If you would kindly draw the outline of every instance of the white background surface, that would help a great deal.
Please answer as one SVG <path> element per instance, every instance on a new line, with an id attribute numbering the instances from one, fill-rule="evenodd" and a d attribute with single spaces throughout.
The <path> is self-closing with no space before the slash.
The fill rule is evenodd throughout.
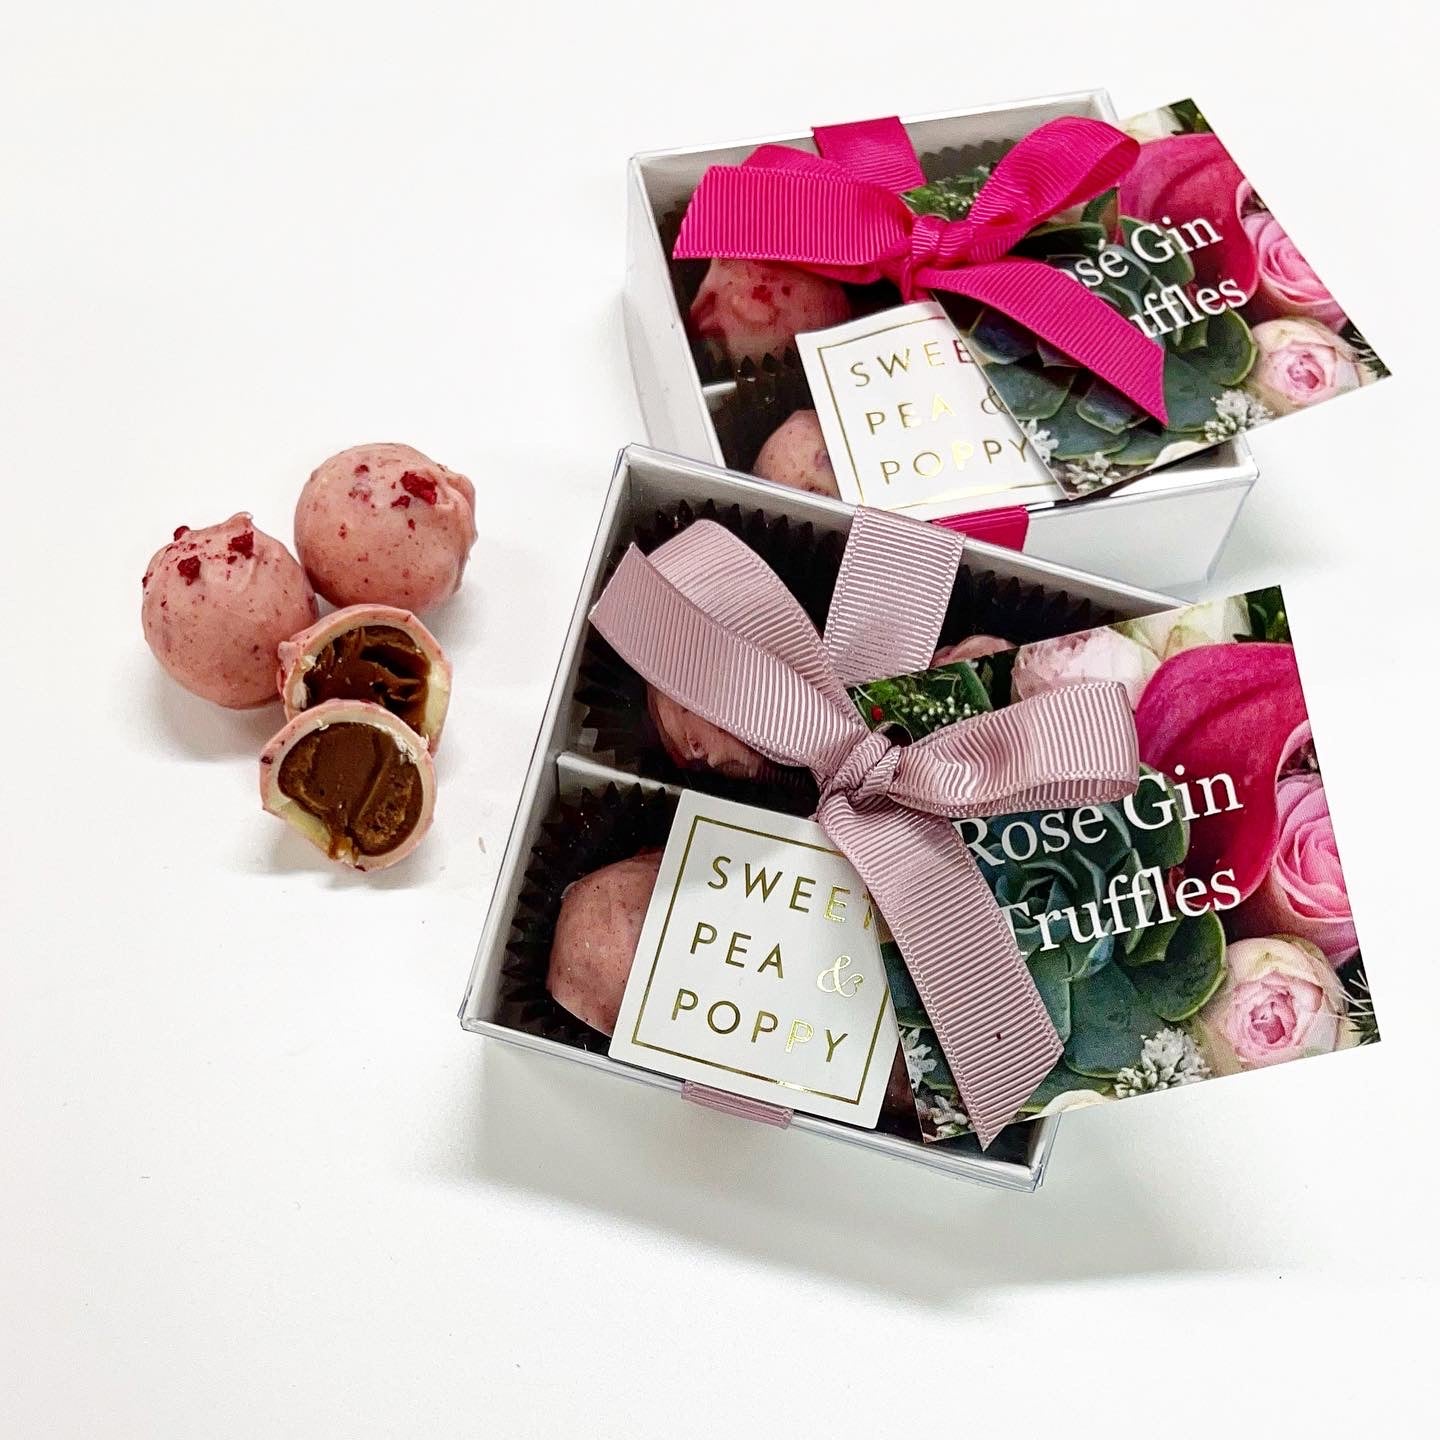
<path id="1" fill-rule="evenodd" d="M 1434 25 L 1419 3 L 1111 5 L 578 6 L 6 3 L 0 16 L 0 568 L 7 690 L 0 816 L 0 1432 L 7 1436 L 703 1435 L 1096 1434 L 1412 1433 L 1424 1423 L 1435 1288 L 1435 372 Z M 1217 588 L 1284 580 L 1386 1042 L 1376 1049 L 1070 1117 L 1039 1195 L 990 1194 L 801 1135 L 772 1133 L 462 1034 L 454 1016 L 615 448 L 640 433 L 621 340 L 622 164 L 627 153 L 898 111 L 916 112 L 1101 84 L 1127 114 L 1192 93 L 1399 378 L 1256 437 L 1263 476 L 1223 562 Z M 465 592 L 434 620 L 458 667 L 436 829 L 410 866 L 370 880 L 334 871 L 256 806 L 254 757 L 276 717 L 218 713 L 168 683 L 140 639 L 139 574 L 176 523 L 209 524 L 243 507 L 285 539 L 302 479 L 329 452 L 369 438 L 407 440 L 475 478 L 481 531 Z"/>

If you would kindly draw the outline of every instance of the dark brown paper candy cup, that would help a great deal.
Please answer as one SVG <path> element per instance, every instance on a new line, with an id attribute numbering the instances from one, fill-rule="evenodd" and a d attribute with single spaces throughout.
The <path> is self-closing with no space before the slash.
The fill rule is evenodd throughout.
<path id="1" fill-rule="evenodd" d="M 792 348 L 779 357 L 767 356 L 759 367 L 747 359 L 735 374 L 733 388 L 719 400 L 712 412 L 712 420 L 726 466 L 752 474 L 761 449 L 773 433 L 796 411 L 814 408 L 811 392 L 798 356 Z"/>
<path id="2" fill-rule="evenodd" d="M 712 771 L 682 771 L 669 759 L 651 721 L 646 701 L 646 684 L 593 629 L 587 633 L 575 695 L 584 707 L 582 727 L 591 732 L 594 757 L 620 770 L 789 813 L 810 814 L 818 797 L 809 773 L 776 766 L 772 774 L 755 781 L 735 780 Z M 819 630 L 823 631 L 844 546 L 842 537 L 757 510 L 684 502 L 657 511 L 636 529 L 634 542 L 647 553 L 703 518 L 721 525 L 746 543 L 780 577 Z M 976 634 L 995 635 L 1018 645 L 1084 630 L 1119 619 L 1115 613 L 1067 592 L 962 564 L 941 629 L 939 644 L 948 645 Z"/>
<path id="3" fill-rule="evenodd" d="M 596 758 L 621 770 L 788 813 L 809 814 L 814 810 L 819 794 L 808 771 L 775 766 L 763 779 L 737 780 L 712 771 L 681 770 L 670 760 L 649 717 L 644 680 L 623 662 L 594 629 L 587 632 L 575 695 L 585 708 L 581 726 L 594 733 L 591 742 Z M 637 527 L 633 540 L 646 554 L 702 518 L 721 525 L 746 543 L 778 575 L 819 628 L 827 614 L 843 548 L 841 537 L 817 533 L 813 526 L 734 505 L 718 506 L 711 501 L 697 507 L 685 502 L 655 512 Z"/>
<path id="4" fill-rule="evenodd" d="M 1013 141 L 998 140 L 959 147 L 945 147 L 938 151 L 925 153 L 918 157 L 921 169 L 927 182 L 962 174 L 984 164 L 994 165 L 1015 146 Z"/>
<path id="5" fill-rule="evenodd" d="M 502 972 L 499 1020 L 514 1029 L 600 1054 L 608 1051 L 609 1039 L 567 1012 L 550 996 L 546 983 L 551 946 L 564 892 L 572 883 L 612 862 L 628 858 L 643 849 L 664 847 L 676 806 L 674 795 L 638 786 L 609 786 L 597 791 L 583 790 L 575 799 L 558 801 L 546 818 L 527 865 Z"/>
<path id="6" fill-rule="evenodd" d="M 498 1018 L 502 1024 L 532 1035 L 594 1053 L 607 1053 L 610 1039 L 567 1012 L 552 997 L 546 987 L 550 953 L 563 896 L 570 885 L 597 870 L 645 850 L 665 847 L 677 803 L 675 795 L 637 785 L 610 785 L 557 802 L 546 817 L 527 865 L 503 967 Z M 910 1108 L 887 1100 L 875 1129 L 920 1144 L 918 1125 Z M 995 1158 L 1023 1160 L 1028 1140 L 1022 1124 L 1006 1128 L 988 1152 Z M 946 1148 L 979 1149 L 973 1135 L 939 1143 Z"/>
<path id="7" fill-rule="evenodd" d="M 962 563 L 942 627 L 938 645 L 950 645 L 972 635 L 994 635 L 1019 645 L 1057 637 L 1111 623 L 1121 618 L 1116 612 L 1061 589 L 1054 589 Z"/>

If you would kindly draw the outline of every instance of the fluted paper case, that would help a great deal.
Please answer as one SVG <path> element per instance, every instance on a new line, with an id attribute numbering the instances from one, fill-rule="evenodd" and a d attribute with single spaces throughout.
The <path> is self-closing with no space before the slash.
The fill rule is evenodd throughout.
<path id="1" fill-rule="evenodd" d="M 841 502 L 785 490 L 704 463 L 631 445 L 617 461 L 459 1015 L 464 1029 L 679 1094 L 680 1081 L 610 1059 L 605 1039 L 564 1014 L 543 991 L 546 935 L 566 877 L 622 856 L 613 850 L 663 843 L 670 803 L 681 785 L 804 813 L 812 800 L 801 787 L 737 793 L 734 781 L 703 773 L 679 774 L 640 732 L 643 688 L 605 654 L 586 617 L 620 554 L 632 541 L 650 547 L 703 513 L 712 515 L 758 546 L 811 612 L 822 612 L 853 512 Z M 1175 607 L 1177 600 L 971 540 L 966 546 L 952 604 L 952 618 L 968 616 L 976 630 L 1004 611 L 1011 617 L 1010 639 L 1029 640 Z M 1035 1190 L 1043 1177 L 1059 1119 L 1051 1116 L 1012 1126 L 987 1154 L 969 1145 L 935 1145 L 797 1113 L 790 1128 L 830 1137 L 979 1183 L 1021 1191 Z M 777 1130 L 772 1144 L 794 1143 Z"/>
<path id="2" fill-rule="evenodd" d="M 709 165 L 739 163 L 761 143 L 780 143 L 813 152 L 810 134 L 793 134 L 706 147 L 645 152 L 631 158 L 627 179 L 627 264 L 623 313 L 634 381 L 649 440 L 660 447 L 722 464 L 727 459 L 721 436 L 736 388 L 736 381 L 699 374 L 674 288 L 665 238 Z M 1081 500 L 1050 498 L 1026 503 L 1028 530 L 1023 549 L 1039 559 L 1096 570 L 1140 585 L 1183 590 L 1203 586 L 1213 569 L 1259 471 L 1243 436 L 1103 494 Z M 1012 143 L 1048 121 L 1064 115 L 1085 115 L 1114 123 L 1119 118 L 1107 92 L 1094 89 L 903 120 L 919 155 L 965 151 Z M 730 463 L 749 463 L 732 453 Z"/>

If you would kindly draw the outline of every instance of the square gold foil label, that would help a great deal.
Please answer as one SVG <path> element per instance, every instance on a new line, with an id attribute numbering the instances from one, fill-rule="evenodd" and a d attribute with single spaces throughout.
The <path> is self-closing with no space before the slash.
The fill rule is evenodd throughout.
<path id="1" fill-rule="evenodd" d="M 970 357 L 954 325 L 938 302 L 926 300 L 795 337 L 842 497 L 852 503 L 900 511 L 925 519 L 1061 499 L 1063 493 Z"/>
<path id="2" fill-rule="evenodd" d="M 867 1127 L 876 1122 L 899 1041 L 879 947 L 879 919 L 858 875 L 814 822 L 688 792 L 681 795 L 609 1051 L 613 1058 L 751 1098 Z"/>

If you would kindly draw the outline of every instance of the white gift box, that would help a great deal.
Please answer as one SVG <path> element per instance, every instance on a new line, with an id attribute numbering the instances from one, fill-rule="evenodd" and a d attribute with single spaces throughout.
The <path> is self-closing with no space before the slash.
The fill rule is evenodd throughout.
<path id="1" fill-rule="evenodd" d="M 506 848 L 460 1015 L 463 1028 L 679 1093 L 679 1080 L 615 1061 L 598 1049 L 586 1050 L 526 1028 L 507 1015 L 506 966 L 528 872 L 546 820 L 562 801 L 612 785 L 675 793 L 675 786 L 633 770 L 617 769 L 613 754 L 597 753 L 595 732 L 586 727 L 587 708 L 577 694 L 589 630 L 587 616 L 620 553 L 656 515 L 686 504 L 695 512 L 709 500 L 721 507 L 738 506 L 747 518 L 787 519 L 794 525 L 811 525 L 817 535 L 840 537 L 847 534 L 853 510 L 841 502 L 784 489 L 700 462 L 633 445 L 621 453 L 614 473 Z M 1041 1181 L 1059 1119 L 1045 1116 L 1011 1132 L 1008 1158 L 945 1146 L 937 1147 L 798 1113 L 791 1125 L 988 1185 L 1023 1191 L 1034 1190 Z M 1166 596 L 1101 579 L 1009 550 L 970 540 L 961 561 L 970 578 L 990 574 L 1001 584 L 1015 579 L 1128 618 L 1172 608 L 1179 602 Z M 689 787 L 703 791 L 720 782 L 705 773 L 687 776 Z"/>
<path id="2" fill-rule="evenodd" d="M 1122 487 L 1117 492 L 1078 501 L 1044 500 L 1029 503 L 1025 553 L 1039 559 L 1120 577 L 1135 585 L 1180 590 L 1201 586 L 1208 578 L 1259 471 L 1242 437 Z M 733 380 L 702 385 L 675 295 L 661 234 L 661 221 L 689 198 L 709 165 L 739 163 L 761 143 L 782 143 L 814 152 L 811 136 L 798 134 L 715 147 L 641 153 L 629 161 L 627 268 L 623 310 L 634 379 L 650 442 L 661 449 L 724 464 L 713 416 L 733 388 Z M 1050 119 L 1072 114 L 1118 120 L 1107 91 L 1091 90 L 904 121 L 918 154 L 1019 139 Z"/>

